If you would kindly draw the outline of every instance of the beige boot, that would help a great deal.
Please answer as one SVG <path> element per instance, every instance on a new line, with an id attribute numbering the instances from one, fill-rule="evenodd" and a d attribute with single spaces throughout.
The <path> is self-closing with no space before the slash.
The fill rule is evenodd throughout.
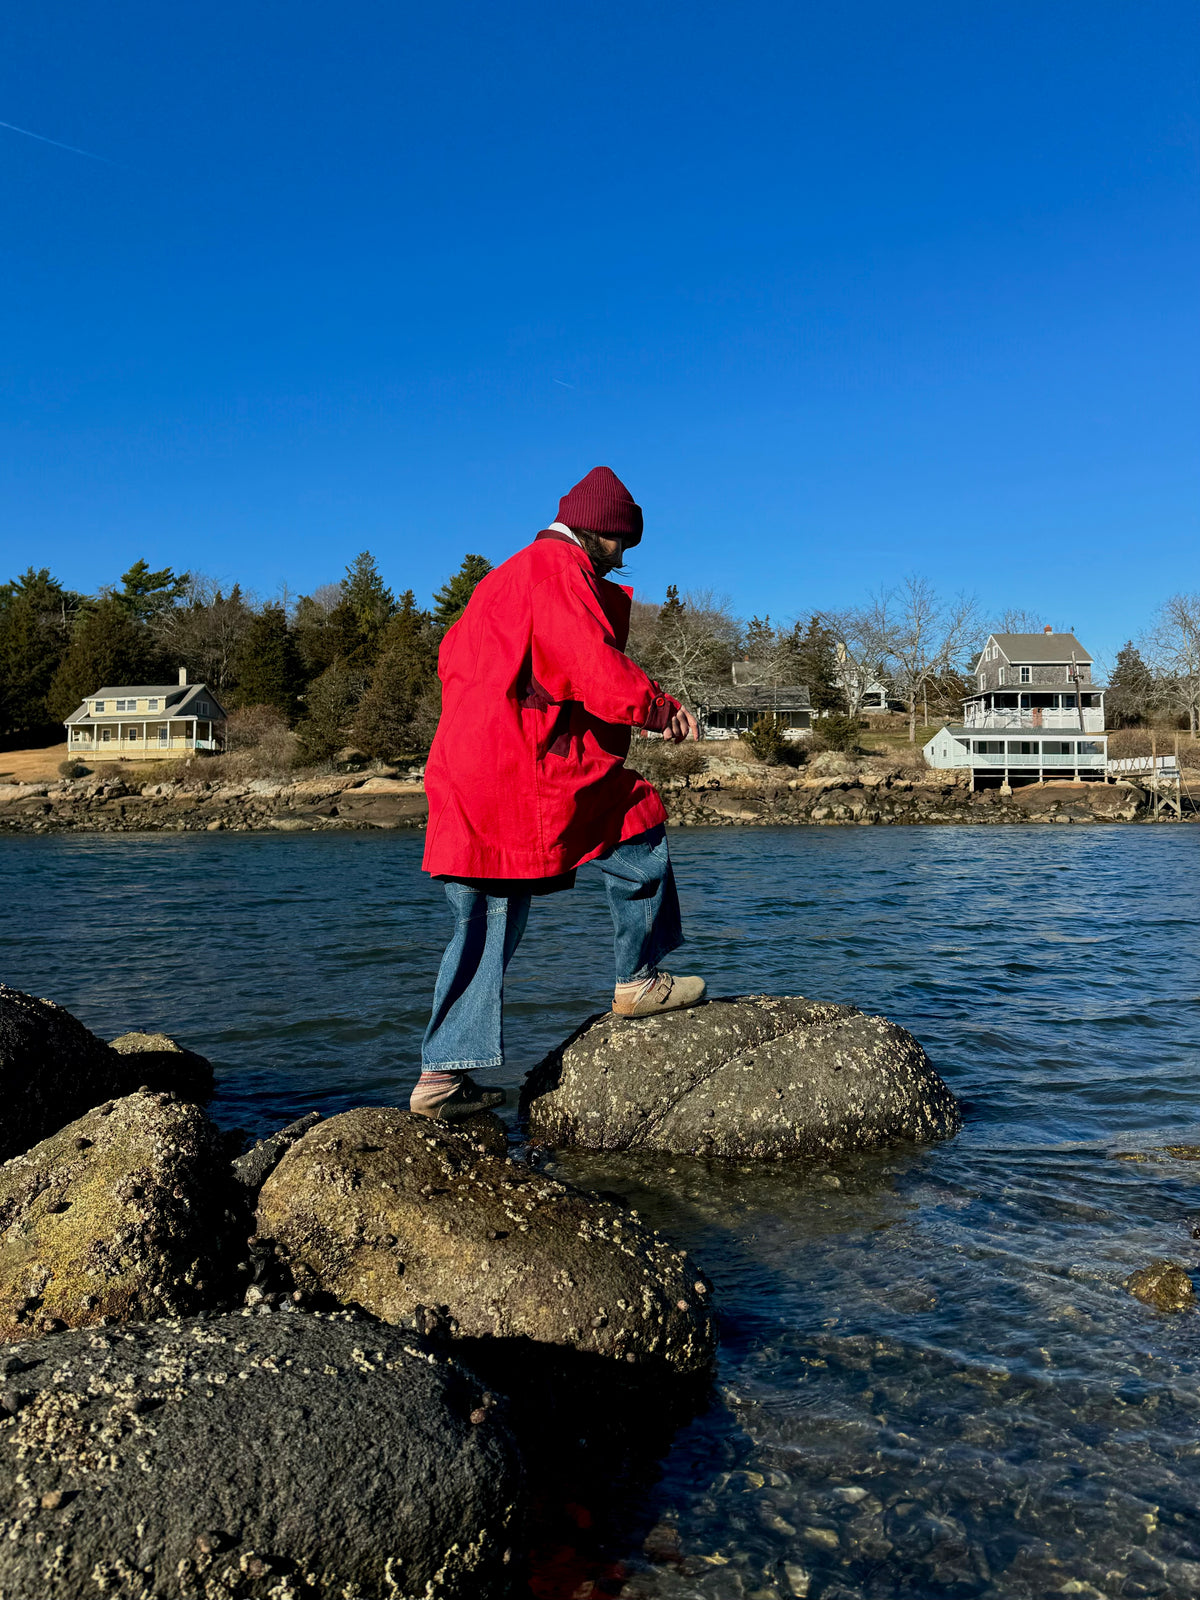
<path id="1" fill-rule="evenodd" d="M 621 983 L 615 986 L 612 1010 L 617 1015 L 628 1017 L 641 1017 L 693 1006 L 703 1001 L 706 991 L 705 980 L 695 976 L 677 977 L 660 970 L 647 979 Z"/>

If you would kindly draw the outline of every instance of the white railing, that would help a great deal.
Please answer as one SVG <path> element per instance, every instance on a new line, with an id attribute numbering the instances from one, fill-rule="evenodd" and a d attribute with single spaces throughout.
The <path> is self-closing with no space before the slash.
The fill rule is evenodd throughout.
<path id="1" fill-rule="evenodd" d="M 1039 722 L 1034 720 L 1035 712 L 1027 709 L 998 709 L 972 712 L 969 708 L 965 713 L 964 726 L 973 729 L 1043 729 L 1080 731 L 1079 714 L 1074 708 L 1064 709 L 1042 709 Z M 1104 729 L 1103 712 L 1097 709 L 1083 708 L 1083 733 L 1102 733 Z"/>
<path id="2" fill-rule="evenodd" d="M 1133 773 L 1157 774 L 1174 780 L 1179 772 L 1177 758 L 1174 754 L 1155 757 L 1148 756 L 1112 759 L 1107 762 L 1107 770 L 1114 775 Z"/>
<path id="3" fill-rule="evenodd" d="M 972 750 L 970 759 L 972 766 L 1001 770 L 1007 768 L 1065 768 L 1070 769 L 1083 768 L 1104 770 L 1105 765 L 1104 752 L 1063 754 L 1042 752 L 1026 754 L 1021 753 L 977 752 Z"/>

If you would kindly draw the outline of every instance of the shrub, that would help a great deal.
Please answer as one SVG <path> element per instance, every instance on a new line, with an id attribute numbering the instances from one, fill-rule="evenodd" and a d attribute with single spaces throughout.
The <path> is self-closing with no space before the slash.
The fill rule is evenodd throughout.
<path id="1" fill-rule="evenodd" d="M 74 758 L 69 758 L 64 760 L 59 764 L 58 771 L 61 777 L 69 780 L 78 779 L 88 775 L 90 769 L 80 761 Z"/>
<path id="2" fill-rule="evenodd" d="M 815 721 L 812 745 L 813 750 L 828 750 L 846 753 L 854 753 L 859 749 L 860 719 L 856 716 L 833 713 Z"/>
<path id="3" fill-rule="evenodd" d="M 743 741 L 757 758 L 771 765 L 777 765 L 784 759 L 787 749 L 787 742 L 784 731 L 785 723 L 775 713 L 766 713 L 760 717 L 748 731 L 742 735 Z"/>
<path id="4" fill-rule="evenodd" d="M 634 737 L 626 764 L 652 783 L 661 783 L 671 779 L 699 773 L 707 769 L 707 757 L 699 744 L 692 742 L 677 744 L 661 739 L 650 739 Z"/>

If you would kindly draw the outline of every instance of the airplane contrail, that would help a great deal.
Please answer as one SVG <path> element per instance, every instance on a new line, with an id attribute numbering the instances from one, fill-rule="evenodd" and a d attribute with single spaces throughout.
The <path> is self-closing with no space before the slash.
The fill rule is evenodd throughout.
<path id="1" fill-rule="evenodd" d="M 18 133 L 36 140 L 73 153 L 111 165 L 121 165 L 109 158 L 47 137 L 15 125 L 0 120 L 0 127 Z"/>

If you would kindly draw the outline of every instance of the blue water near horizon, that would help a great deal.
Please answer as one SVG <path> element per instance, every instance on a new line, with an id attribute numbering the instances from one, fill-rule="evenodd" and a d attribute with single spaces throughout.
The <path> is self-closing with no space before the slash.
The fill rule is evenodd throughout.
<path id="1" fill-rule="evenodd" d="M 714 1276 L 723 1312 L 719 1402 L 678 1437 L 646 1513 L 679 1529 L 682 1565 L 626 1554 L 629 1596 L 841 1600 L 881 1596 L 1200 1595 L 1200 1318 L 1155 1314 L 1123 1291 L 1124 1276 L 1158 1255 L 1199 1265 L 1200 1164 L 1161 1154 L 1162 1145 L 1200 1143 L 1200 829 L 1042 827 L 677 830 L 672 836 L 689 942 L 677 965 L 706 975 L 712 993 L 782 992 L 850 1002 L 910 1027 L 968 1110 L 957 1139 L 803 1169 L 560 1157 L 563 1175 L 628 1194 L 641 1212 L 687 1246 Z M 164 1030 L 217 1063 L 217 1119 L 260 1133 L 306 1110 L 404 1102 L 416 1068 L 433 975 L 448 928 L 441 889 L 419 874 L 417 834 L 14 836 L 0 841 L 0 978 L 59 1001 L 105 1037 L 136 1027 Z M 610 996 L 610 935 L 598 873 L 582 872 L 575 892 L 537 903 L 510 977 L 506 1069 L 490 1076 L 509 1085 Z"/>

